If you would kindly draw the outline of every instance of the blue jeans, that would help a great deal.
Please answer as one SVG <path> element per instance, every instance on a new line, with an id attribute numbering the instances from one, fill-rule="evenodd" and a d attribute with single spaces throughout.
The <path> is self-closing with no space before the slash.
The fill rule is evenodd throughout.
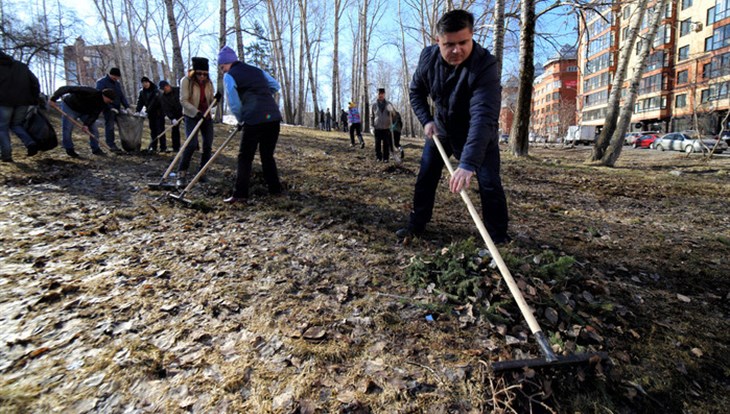
<path id="1" fill-rule="evenodd" d="M 475 172 L 479 186 L 479 191 L 482 208 L 482 216 L 486 229 L 495 243 L 504 242 L 507 238 L 508 212 L 505 194 L 501 183 L 499 146 L 491 144 L 487 149 L 483 162 Z M 409 228 L 415 232 L 422 232 L 432 216 L 436 192 L 441 176 L 444 165 L 443 160 L 433 140 L 428 139 L 425 143 L 418 176 L 416 182 L 413 201 L 413 210 L 410 215 Z M 443 144 L 448 155 L 452 156 L 453 150 L 449 142 L 444 139 Z"/>
<path id="2" fill-rule="evenodd" d="M 108 106 L 103 112 L 104 117 L 105 121 L 105 140 L 107 145 L 112 149 L 116 148 L 115 139 L 115 133 L 116 115 Z"/>
<path id="3" fill-rule="evenodd" d="M 72 132 L 75 124 L 69 120 L 66 116 L 63 116 L 62 123 L 62 144 L 65 149 L 74 149 L 74 145 L 72 139 Z M 69 116 L 74 119 L 80 119 L 82 124 L 86 125 L 91 115 L 80 114 L 72 109 L 64 102 L 61 109 Z M 98 150 L 100 149 L 98 141 L 98 131 L 95 122 L 88 126 L 89 130 L 96 138 L 96 139 L 89 138 L 89 143 L 92 151 Z"/>
<path id="4" fill-rule="evenodd" d="M 26 147 L 36 143 L 22 126 L 28 106 L 8 107 L 10 106 L 0 106 L 0 152 L 2 159 L 7 160 L 12 158 L 12 150 L 9 132 L 12 130 L 20 139 Z"/>
<path id="5" fill-rule="evenodd" d="M 199 148 L 198 134 L 201 134 L 203 139 L 203 147 L 199 169 L 203 167 L 211 157 L 212 153 L 212 145 L 214 137 L 214 130 L 212 118 L 205 118 L 200 128 L 194 137 L 185 149 L 177 171 L 187 171 L 189 168 L 193 153 Z M 186 136 L 190 136 L 197 123 L 194 118 L 185 116 L 185 122 Z"/>

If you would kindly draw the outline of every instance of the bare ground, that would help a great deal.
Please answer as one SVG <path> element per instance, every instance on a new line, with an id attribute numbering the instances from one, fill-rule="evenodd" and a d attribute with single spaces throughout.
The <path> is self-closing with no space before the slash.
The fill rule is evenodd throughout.
<path id="1" fill-rule="evenodd" d="M 447 295 L 441 286 L 414 283 L 415 265 L 432 266 L 479 236 L 460 199 L 440 187 L 434 219 L 425 236 L 406 245 L 397 243 L 393 232 L 406 222 L 420 153 L 420 141 L 408 139 L 404 165 L 375 164 L 371 138 L 364 150 L 352 149 L 343 134 L 284 127 L 277 151 L 280 174 L 289 191 L 284 197 L 268 196 L 255 160 L 251 203 L 244 207 L 223 205 L 235 178 L 235 145 L 231 145 L 209 175 L 210 181 L 191 191 L 192 208 L 173 203 L 162 193 L 149 190 L 173 158 L 171 154 L 94 157 L 77 134 L 77 150 L 87 158 L 73 161 L 59 149 L 27 159 L 16 144 L 16 164 L 0 164 L 0 412 L 147 412 L 346 413 L 611 412 L 725 413 L 730 405 L 728 310 L 730 264 L 730 160 L 626 149 L 615 169 L 584 166 L 587 150 L 533 147 L 529 158 L 515 158 L 503 151 L 503 178 L 510 206 L 512 243 L 500 248 L 553 344 L 559 353 L 607 351 L 611 360 L 595 365 L 494 375 L 489 365 L 496 360 L 540 356 L 535 343 L 495 270 L 475 254 L 481 288 L 472 296 Z M 229 132 L 221 124 L 217 130 L 216 146 Z"/>

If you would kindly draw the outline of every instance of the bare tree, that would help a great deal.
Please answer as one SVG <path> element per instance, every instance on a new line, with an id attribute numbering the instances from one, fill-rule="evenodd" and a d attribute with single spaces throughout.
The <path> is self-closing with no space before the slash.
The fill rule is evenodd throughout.
<path id="1" fill-rule="evenodd" d="M 647 32 L 642 38 L 642 47 L 639 53 L 638 61 L 633 66 L 633 74 L 629 84 L 629 91 L 627 96 L 621 109 L 616 128 L 611 137 L 610 143 L 607 150 L 601 159 L 601 164 L 607 166 L 614 166 L 621 153 L 624 142 L 624 135 L 628 129 L 638 93 L 638 88 L 649 55 L 651 51 L 655 36 L 660 25 L 665 9 L 669 3 L 669 0 L 660 0 L 649 12 L 652 19 Z"/>
<path id="2" fill-rule="evenodd" d="M 536 16 L 535 11 L 535 0 L 522 0 L 521 13 L 520 67 L 519 86 L 517 100 L 517 110 L 515 114 L 509 144 L 511 152 L 517 156 L 524 156 L 528 154 L 529 143 L 528 139 L 531 110 L 534 74 L 534 47 L 535 25 Z"/>
<path id="3" fill-rule="evenodd" d="M 595 144 L 589 161 L 600 161 L 603 157 L 616 128 L 620 110 L 621 87 L 625 81 L 633 48 L 639 33 L 648 0 L 638 0 L 637 6 L 630 21 L 628 35 L 622 44 L 619 58 L 617 64 L 617 68 L 613 75 L 613 81 L 608 103 L 607 112 L 602 129 Z"/>
<path id="4" fill-rule="evenodd" d="M 308 73 L 308 79 L 312 96 L 312 100 L 314 112 L 314 118 L 315 128 L 319 121 L 319 108 L 317 94 L 317 81 L 314 75 L 314 69 L 312 54 L 312 43 L 309 36 L 307 16 L 307 0 L 297 0 L 298 2 L 300 13 L 301 31 L 302 39 L 305 49 L 306 58 Z"/>
<path id="5" fill-rule="evenodd" d="M 174 84 L 185 76 L 185 71 L 182 56 L 182 51 L 180 39 L 178 32 L 178 25 L 175 17 L 173 0 L 164 0 L 172 45 L 173 61 L 172 70 L 175 80 Z"/>

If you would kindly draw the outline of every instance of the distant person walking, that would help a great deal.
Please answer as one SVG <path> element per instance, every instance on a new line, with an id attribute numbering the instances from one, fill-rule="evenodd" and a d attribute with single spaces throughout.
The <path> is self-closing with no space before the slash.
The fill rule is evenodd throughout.
<path id="1" fill-rule="evenodd" d="M 325 115 L 323 110 L 320 110 L 319 116 L 319 120 L 320 130 L 325 130 Z"/>
<path id="2" fill-rule="evenodd" d="M 394 149 L 399 152 L 401 160 L 403 159 L 404 155 L 404 151 L 400 143 L 401 132 L 403 125 L 401 114 L 396 110 L 391 127 L 393 142 Z"/>
<path id="3" fill-rule="evenodd" d="M 24 63 L 17 61 L 10 56 L 0 51 L 0 101 L 0 159 L 4 162 L 13 162 L 10 135 L 11 130 L 18 136 L 26 147 L 28 156 L 33 156 L 39 152 L 36 143 L 27 131 L 23 128 L 22 124 L 29 107 L 38 103 L 40 92 L 40 86 L 37 78 Z"/>
<path id="4" fill-rule="evenodd" d="M 113 102 L 106 107 L 103 112 L 105 121 L 105 140 L 108 147 L 114 152 L 118 152 L 122 151 L 115 145 L 115 133 L 116 115 L 120 112 L 122 105 L 127 111 L 130 106 L 125 96 L 120 82 L 121 76 L 120 68 L 112 67 L 107 75 L 96 81 L 96 89 L 100 91 L 104 89 L 112 89 L 115 93 L 116 97 Z"/>
<path id="5" fill-rule="evenodd" d="M 227 45 L 220 50 L 217 60 L 220 68 L 224 73 L 224 83 L 229 105 L 239 124 L 243 124 L 243 128 L 238 155 L 236 180 L 232 196 L 224 200 L 225 203 L 245 203 L 248 198 L 250 178 L 254 157 L 258 147 L 264 178 L 270 194 L 280 194 L 283 190 L 279 177 L 274 154 L 280 131 L 281 116 L 279 108 L 272 95 L 280 89 L 279 84 L 262 70 L 238 60 L 235 52 Z"/>
<path id="6" fill-rule="evenodd" d="M 325 114 L 325 127 L 326 131 L 331 131 L 332 117 L 332 115 L 329 108 L 327 108 L 327 110 Z"/>
<path id="7" fill-rule="evenodd" d="M 371 110 L 371 127 L 375 142 L 375 153 L 377 161 L 389 162 L 390 150 L 392 143 L 391 128 L 395 114 L 395 110 L 391 103 L 385 99 L 385 88 L 379 88 L 377 99 Z"/>
<path id="8" fill-rule="evenodd" d="M 355 142 L 354 138 L 356 134 L 358 138 L 361 150 L 365 146 L 361 131 L 361 119 L 359 111 L 355 103 L 350 101 L 348 112 L 349 131 L 350 135 L 351 145 L 353 147 L 355 146 Z"/>
<path id="9" fill-rule="evenodd" d="M 342 131 L 347 133 L 349 131 L 348 124 L 348 113 L 343 109 L 341 109 L 340 118 L 341 125 L 342 129 Z"/>

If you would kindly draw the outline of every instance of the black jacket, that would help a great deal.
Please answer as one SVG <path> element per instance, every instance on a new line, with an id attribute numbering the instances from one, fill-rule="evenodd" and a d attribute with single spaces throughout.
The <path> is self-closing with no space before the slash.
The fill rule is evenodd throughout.
<path id="1" fill-rule="evenodd" d="M 88 115 L 85 125 L 90 126 L 95 122 L 99 115 L 107 106 L 103 99 L 102 92 L 92 87 L 80 86 L 64 86 L 57 89 L 50 99 L 52 101 L 57 101 L 62 95 L 64 102 L 72 109 L 80 114 Z"/>
<path id="2" fill-rule="evenodd" d="M 164 93 L 164 90 L 160 91 L 160 95 L 159 96 L 162 109 L 165 116 L 172 120 L 178 119 L 182 117 L 182 106 L 180 102 L 180 96 L 179 98 L 180 91 L 179 87 L 172 87 L 172 91 L 169 93 Z"/>
<path id="3" fill-rule="evenodd" d="M 24 63 L 15 60 L 0 50 L 0 106 L 7 106 L 12 107 L 38 104 L 40 92 L 40 86 L 37 78 Z"/>
<path id="4" fill-rule="evenodd" d="M 414 112 L 423 126 L 434 120 L 439 134 L 445 145 L 450 144 L 460 162 L 459 167 L 473 172 L 481 165 L 487 150 L 498 150 L 498 121 L 501 103 L 501 88 L 496 59 L 484 48 L 474 41 L 471 55 L 459 67 L 453 67 L 444 61 L 437 45 L 426 47 L 421 54 L 418 65 L 410 85 L 410 101 Z M 432 116 L 427 98 L 433 98 L 436 113 Z"/>
<path id="5" fill-rule="evenodd" d="M 164 117 L 159 96 L 159 91 L 156 85 L 150 82 L 150 87 L 146 89 L 144 88 L 140 89 L 136 107 L 136 111 L 140 112 L 143 107 L 146 107 L 146 110 L 148 118 L 157 118 Z"/>

